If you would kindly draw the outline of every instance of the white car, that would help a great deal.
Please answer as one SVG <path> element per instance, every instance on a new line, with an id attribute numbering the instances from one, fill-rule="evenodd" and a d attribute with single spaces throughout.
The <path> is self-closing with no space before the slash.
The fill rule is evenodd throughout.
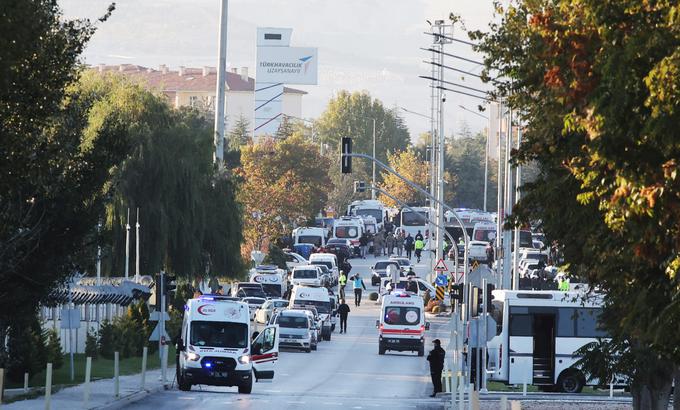
<path id="1" fill-rule="evenodd" d="M 270 320 L 279 310 L 284 309 L 289 306 L 289 301 L 285 299 L 273 299 L 265 302 L 256 312 L 254 321 L 261 324 L 267 324 Z"/>
<path id="2" fill-rule="evenodd" d="M 395 255 L 391 255 L 389 259 L 391 261 L 396 261 L 399 265 L 402 272 L 408 272 L 413 266 L 408 258 L 404 257 L 400 257 Z"/>
<path id="3" fill-rule="evenodd" d="M 291 277 L 291 281 L 292 285 L 301 285 L 322 286 L 323 273 L 320 267 L 315 265 L 302 265 L 294 268 Z"/>
<path id="4" fill-rule="evenodd" d="M 286 264 L 289 271 L 294 269 L 297 266 L 304 265 L 308 264 L 308 262 L 305 258 L 298 254 L 294 252 L 285 252 L 286 260 Z"/>
<path id="5" fill-rule="evenodd" d="M 250 320 L 253 321 L 255 317 L 256 312 L 267 300 L 263 298 L 257 297 L 244 297 L 241 301 L 248 304 Z"/>
<path id="6" fill-rule="evenodd" d="M 468 257 L 470 260 L 485 261 L 487 260 L 487 248 L 489 243 L 485 241 L 477 241 L 473 240 L 469 242 L 468 253 Z"/>

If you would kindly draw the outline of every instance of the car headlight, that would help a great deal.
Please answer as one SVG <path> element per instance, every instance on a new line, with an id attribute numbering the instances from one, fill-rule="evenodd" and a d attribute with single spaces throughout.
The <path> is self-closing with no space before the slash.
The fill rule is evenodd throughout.
<path id="1" fill-rule="evenodd" d="M 191 352 L 187 353 L 187 359 L 193 361 L 197 361 L 200 359 L 200 355 L 194 352 Z"/>
<path id="2" fill-rule="evenodd" d="M 250 355 L 243 355 L 238 358 L 238 362 L 241 364 L 246 364 L 250 363 Z"/>

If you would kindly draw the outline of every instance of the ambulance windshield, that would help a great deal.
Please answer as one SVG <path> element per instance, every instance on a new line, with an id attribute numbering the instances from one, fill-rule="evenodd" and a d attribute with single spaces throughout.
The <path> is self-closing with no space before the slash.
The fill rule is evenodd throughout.
<path id="1" fill-rule="evenodd" d="M 195 321 L 191 323 L 191 332 L 190 345 L 199 346 L 229 348 L 246 348 L 248 345 L 248 325 L 243 323 L 225 322 Z"/>

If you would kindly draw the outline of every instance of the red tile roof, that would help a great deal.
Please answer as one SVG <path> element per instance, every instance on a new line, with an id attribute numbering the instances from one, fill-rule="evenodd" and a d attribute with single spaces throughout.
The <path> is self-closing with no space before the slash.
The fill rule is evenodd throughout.
<path id="1" fill-rule="evenodd" d="M 181 91 L 215 92 L 217 76 L 215 67 L 197 68 L 183 68 L 183 75 L 179 75 L 179 70 L 161 69 L 157 70 L 137 65 L 125 64 L 121 65 L 104 65 L 94 66 L 90 68 L 104 72 L 117 72 L 139 81 L 151 88 L 159 90 L 165 93 Z M 233 91 L 254 91 L 255 80 L 249 76 L 245 81 L 240 74 L 227 71 L 227 89 Z M 304 91 L 284 86 L 284 93 L 297 94 L 308 94 Z"/>

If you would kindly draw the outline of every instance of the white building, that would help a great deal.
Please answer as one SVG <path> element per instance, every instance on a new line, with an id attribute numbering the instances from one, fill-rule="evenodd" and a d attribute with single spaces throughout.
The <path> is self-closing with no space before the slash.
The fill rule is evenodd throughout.
<path id="1" fill-rule="evenodd" d="M 95 68 L 100 72 L 118 72 L 138 82 L 151 90 L 161 92 L 167 97 L 169 102 L 173 107 L 192 106 L 203 107 L 214 112 L 214 106 L 216 91 L 217 74 L 215 67 L 189 68 L 181 66 L 175 72 L 163 64 L 157 69 L 128 64 L 109 66 L 101 64 Z M 226 117 L 226 129 L 228 133 L 241 116 L 248 121 L 251 137 L 253 132 L 255 102 L 254 95 L 255 80 L 248 76 L 248 68 L 244 67 L 239 71 L 235 68 L 227 72 L 226 101 L 225 113 Z M 285 87 L 283 96 L 282 107 L 283 114 L 293 117 L 301 117 L 302 111 L 302 98 L 307 92 L 291 88 Z"/>

